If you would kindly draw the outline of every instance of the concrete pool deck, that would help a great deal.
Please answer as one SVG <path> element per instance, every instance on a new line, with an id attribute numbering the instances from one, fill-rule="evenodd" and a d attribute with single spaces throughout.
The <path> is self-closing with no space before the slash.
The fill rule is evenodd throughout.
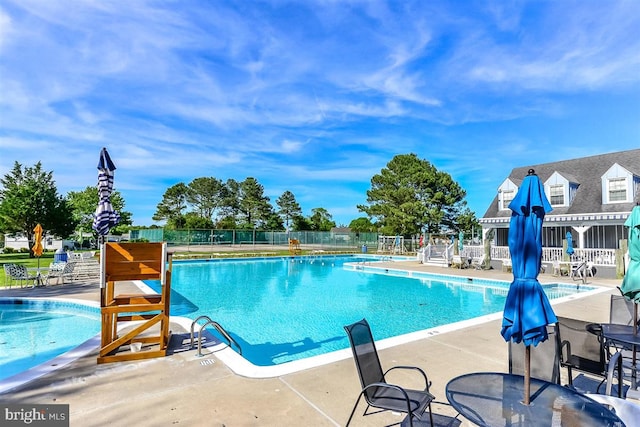
<path id="1" fill-rule="evenodd" d="M 142 426 L 181 425 L 188 426 L 341 426 L 345 424 L 359 392 L 359 382 L 352 358 L 272 378 L 253 379 L 237 375 L 213 355 L 196 358 L 196 350 L 176 352 L 164 358 L 96 365 L 97 349 L 69 365 L 16 389 L 0 395 L 0 402 L 31 404 L 70 404 L 71 426 L 137 425 Z M 384 369 L 396 365 L 412 365 L 424 368 L 433 384 L 431 390 L 438 400 L 432 411 L 441 416 L 437 425 L 446 425 L 457 412 L 446 403 L 444 389 L 450 379 L 461 374 L 478 371 L 507 371 L 507 345 L 500 335 L 500 320 L 493 320 L 378 351 Z M 589 278 L 589 284 L 608 288 L 604 292 L 559 303 L 552 303 L 557 315 L 605 323 L 609 316 L 609 294 L 616 294 L 622 280 L 596 278 Z M 59 297 L 98 301 L 99 288 L 97 283 L 78 283 L 31 289 L 0 289 L 0 297 Z M 512 275 L 498 270 L 482 271 L 467 269 L 428 267 L 413 261 L 387 263 L 392 268 L 511 281 Z M 400 415 L 386 413 L 361 417 L 365 405 L 361 402 L 351 426 L 377 426 L 398 423 L 403 419 Z M 420 386 L 413 378 L 397 376 L 387 380 L 407 386 Z M 552 282 L 576 283 L 565 277 L 560 279 L 547 274 L 540 274 L 541 283 Z M 463 418 L 458 417 L 463 426 L 472 425 Z"/>

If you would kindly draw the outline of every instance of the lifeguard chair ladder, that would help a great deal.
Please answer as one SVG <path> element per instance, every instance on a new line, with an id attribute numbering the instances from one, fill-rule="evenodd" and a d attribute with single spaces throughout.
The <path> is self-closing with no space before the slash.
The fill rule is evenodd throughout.
<path id="1" fill-rule="evenodd" d="M 169 338 L 171 259 L 167 254 L 167 243 L 104 243 L 101 252 L 101 311 L 102 323 L 101 346 L 97 363 L 144 359 L 165 356 Z M 115 294 L 116 283 L 133 280 L 161 280 L 161 294 Z M 118 352 L 121 346 L 133 343 L 153 344 L 153 348 L 135 352 Z M 118 327 L 127 326 L 126 322 L 131 322 L 131 329 L 118 336 Z M 151 327 L 159 327 L 159 333 L 150 331 Z"/>

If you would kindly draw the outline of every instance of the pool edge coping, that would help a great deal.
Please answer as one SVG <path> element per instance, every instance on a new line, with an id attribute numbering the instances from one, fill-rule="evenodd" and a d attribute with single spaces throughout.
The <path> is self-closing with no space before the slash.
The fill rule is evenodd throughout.
<path id="1" fill-rule="evenodd" d="M 200 356 L 194 356 L 194 360 L 213 355 L 223 363 L 236 374 L 244 377 L 257 379 L 272 378 L 294 373 L 351 358 L 352 353 L 350 348 L 338 350 L 323 354 L 270 366 L 259 366 L 252 363 L 240 355 L 225 343 L 220 343 L 209 348 L 210 352 Z M 460 330 L 468 327 L 475 326 L 502 318 L 502 311 L 481 316 L 410 333 L 375 341 L 376 347 L 380 350 L 425 339 L 432 338 L 447 333 Z M 608 287 L 598 286 L 592 286 L 596 288 L 579 294 L 562 297 L 550 301 L 552 306 L 609 291 Z M 190 329 L 192 320 L 185 317 L 171 317 L 171 320 L 188 330 Z"/>
<path id="2" fill-rule="evenodd" d="M 208 348 L 209 352 L 201 356 L 194 355 L 192 360 L 198 360 L 213 355 L 222 362 L 232 371 L 236 374 L 244 377 L 257 379 L 272 378 L 326 365 L 353 357 L 350 348 L 343 349 L 302 359 L 271 366 L 261 366 L 253 364 L 239 354 L 226 344 L 222 342 Z M 100 332 L 78 346 L 54 358 L 44 362 L 20 373 L 0 381 L 0 395 L 26 384 L 41 377 L 64 367 L 100 347 Z M 503 312 L 495 312 L 487 315 L 413 332 L 376 341 L 376 347 L 381 350 L 433 337 L 450 332 L 500 319 Z M 0 297 L 0 300 L 32 300 L 64 302 L 87 306 L 100 309 L 100 305 L 96 302 L 67 298 L 39 297 Z M 591 285 L 594 289 L 574 295 L 567 296 L 551 300 L 552 306 L 608 291 L 608 287 L 597 285 Z M 192 319 L 180 316 L 170 316 L 170 323 L 174 322 L 185 330 L 190 331 Z M 133 281 L 144 293 L 154 293 L 156 292 L 141 281 Z M 372 269 L 389 269 L 382 267 L 368 267 Z M 401 268 L 397 268 L 401 271 L 411 271 Z M 438 276 L 438 272 L 428 274 Z"/>
<path id="3" fill-rule="evenodd" d="M 45 375 L 67 366 L 73 362 L 93 351 L 100 346 L 101 333 L 99 333 L 81 343 L 77 346 L 51 359 L 45 361 L 33 367 L 19 373 L 6 378 L 0 381 L 0 395 L 6 393 L 31 382 Z M 50 301 L 80 305 L 100 309 L 100 305 L 97 302 L 66 298 L 38 297 L 0 297 L 0 301 L 18 300 L 23 301 L 27 300 L 34 301 Z"/>

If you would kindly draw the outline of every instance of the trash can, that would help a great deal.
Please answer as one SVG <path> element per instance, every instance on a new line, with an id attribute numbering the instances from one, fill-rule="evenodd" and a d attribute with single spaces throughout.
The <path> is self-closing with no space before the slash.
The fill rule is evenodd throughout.
<path id="1" fill-rule="evenodd" d="M 67 253 L 61 248 L 60 247 L 54 254 L 54 262 L 66 262 L 67 260 Z"/>
<path id="2" fill-rule="evenodd" d="M 363 255 L 365 253 L 367 253 L 367 245 L 365 244 L 363 245 L 362 246 L 362 251 Z"/>

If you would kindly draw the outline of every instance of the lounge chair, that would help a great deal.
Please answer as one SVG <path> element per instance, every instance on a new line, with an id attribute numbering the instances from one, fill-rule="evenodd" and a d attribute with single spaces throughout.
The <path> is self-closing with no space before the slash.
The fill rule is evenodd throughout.
<path id="1" fill-rule="evenodd" d="M 477 270 L 481 270 L 483 269 L 483 265 L 484 257 L 482 256 L 480 257 L 474 257 L 472 260 L 471 266 L 475 269 Z"/>
<path id="2" fill-rule="evenodd" d="M 587 277 L 589 274 L 587 267 L 587 263 L 585 262 L 581 262 L 577 265 L 575 265 L 571 268 L 570 277 L 574 280 L 582 280 L 584 284 L 587 280 Z"/>
<path id="3" fill-rule="evenodd" d="M 433 416 L 431 410 L 431 403 L 435 398 L 429 391 L 429 382 L 426 374 L 421 368 L 410 366 L 395 366 L 383 372 L 369 325 L 365 318 L 358 322 L 344 327 L 349 339 L 362 388 L 347 422 L 346 427 L 350 423 L 363 394 L 367 403 L 363 416 L 370 415 L 366 412 L 371 407 L 408 414 L 409 425 L 413 427 L 413 417 L 420 419 L 428 408 L 431 427 L 433 424 Z M 387 383 L 385 376 L 393 369 L 407 369 L 414 370 L 423 376 L 425 384 L 424 390 L 406 389 L 394 384 Z"/>
<path id="4" fill-rule="evenodd" d="M 467 263 L 467 259 L 459 255 L 453 255 L 451 263 L 451 267 L 462 269 L 463 268 L 467 268 L 468 264 Z"/>
<path id="5" fill-rule="evenodd" d="M 46 277 L 45 283 L 48 287 L 51 283 L 52 279 L 56 279 L 56 281 L 61 281 L 61 285 L 65 283 L 65 279 L 69 280 L 73 280 L 74 274 L 75 262 L 55 262 L 50 265 L 48 273 Z"/>

